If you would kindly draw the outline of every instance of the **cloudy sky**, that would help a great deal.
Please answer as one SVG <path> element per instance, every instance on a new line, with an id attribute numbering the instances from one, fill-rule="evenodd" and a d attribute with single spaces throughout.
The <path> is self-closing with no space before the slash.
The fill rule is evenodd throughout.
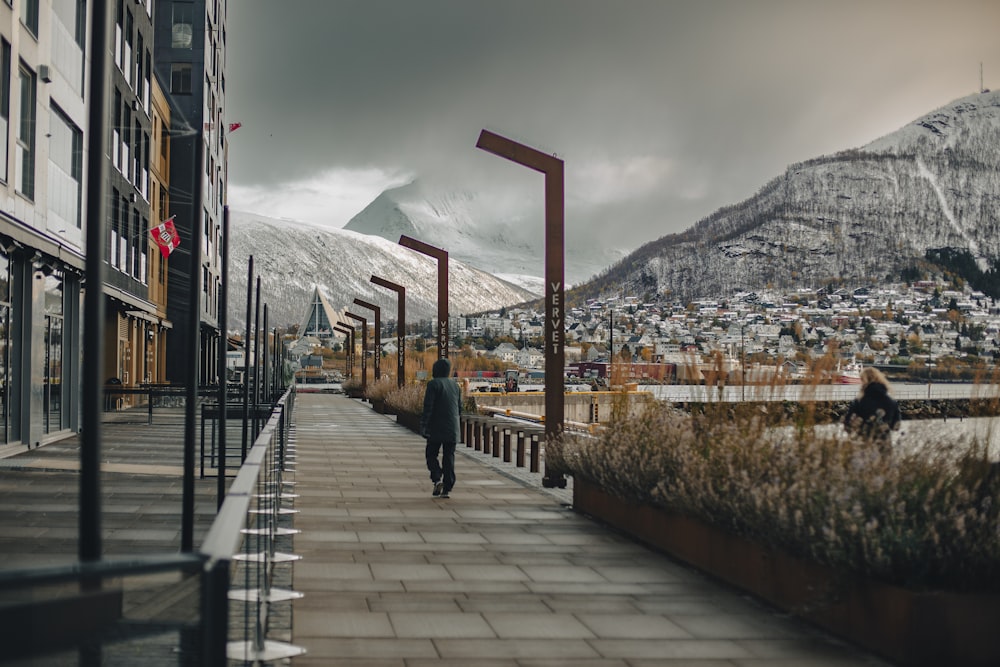
<path id="1" fill-rule="evenodd" d="M 228 4 L 227 117 L 244 125 L 230 137 L 229 203 L 234 209 L 340 228 L 384 189 L 418 178 L 429 187 L 475 193 L 491 209 L 541 226 L 542 176 L 474 148 L 483 127 L 566 160 L 566 234 L 626 249 L 688 227 L 716 209 L 748 197 L 791 163 L 865 144 L 953 100 L 979 91 L 982 62 L 985 87 L 1000 88 L 1000 1 L 991 0 L 287 0 L 237 0 Z"/>

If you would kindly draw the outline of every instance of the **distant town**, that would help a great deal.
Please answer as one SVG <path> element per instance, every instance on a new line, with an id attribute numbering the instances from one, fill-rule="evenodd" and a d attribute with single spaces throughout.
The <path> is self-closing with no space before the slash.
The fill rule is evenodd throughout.
<path id="1" fill-rule="evenodd" d="M 1000 307 L 992 298 L 961 283 L 930 280 L 873 287 L 772 290 L 738 293 L 729 298 L 701 299 L 688 303 L 665 300 L 649 302 L 625 294 L 585 303 L 567 311 L 565 334 L 566 377 L 605 385 L 614 367 L 624 380 L 640 382 L 701 382 L 722 372 L 727 382 L 769 382 L 778 377 L 790 382 L 822 374 L 829 382 L 854 383 L 861 365 L 874 365 L 890 371 L 897 378 L 916 380 L 976 380 L 991 372 L 1000 352 Z M 450 317 L 451 357 L 488 361 L 462 364 L 462 368 L 519 369 L 522 378 L 540 377 L 545 358 L 541 348 L 544 325 L 541 310 L 513 307 L 482 315 Z M 420 353 L 434 345 L 433 323 L 425 321 L 408 326 L 406 346 Z M 382 355 L 396 354 L 394 322 L 385 323 L 381 337 Z M 307 337 L 290 344 L 293 360 L 312 353 L 316 341 Z M 487 377 L 498 373 L 465 371 Z"/>

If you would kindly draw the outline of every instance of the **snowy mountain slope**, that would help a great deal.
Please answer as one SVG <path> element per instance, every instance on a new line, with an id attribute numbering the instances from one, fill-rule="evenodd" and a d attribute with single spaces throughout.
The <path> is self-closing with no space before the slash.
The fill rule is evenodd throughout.
<path id="1" fill-rule="evenodd" d="M 437 261 L 384 239 L 342 230 L 332 230 L 286 220 L 275 220 L 249 213 L 231 211 L 229 329 L 241 329 L 246 325 L 247 259 L 253 254 L 255 275 L 261 277 L 263 303 L 268 304 L 270 323 L 282 326 L 300 323 L 306 312 L 314 286 L 318 285 L 328 298 L 332 307 L 339 311 L 348 310 L 367 317 L 365 311 L 352 303 L 357 297 L 381 307 L 383 319 L 396 319 L 396 294 L 370 282 L 370 276 L 376 275 L 406 287 L 406 318 L 411 322 L 436 316 Z M 532 299 L 537 295 L 449 257 L 450 311 L 452 315 L 484 311 Z"/>
<path id="2" fill-rule="evenodd" d="M 383 192 L 364 209 L 351 219 L 344 229 L 397 242 L 402 234 L 448 250 L 450 256 L 496 275 L 502 274 L 512 282 L 525 286 L 541 283 L 544 270 L 541 210 L 536 221 L 511 220 L 488 210 L 476 195 L 462 192 L 434 191 L 418 180 Z M 588 279 L 621 257 L 621 252 L 606 248 L 595 248 L 587 244 L 580 247 L 566 247 L 566 278 L 571 283 Z"/>
<path id="3" fill-rule="evenodd" d="M 746 201 L 719 210 L 681 234 L 665 236 L 642 247 L 575 293 L 584 298 L 624 284 L 638 294 L 666 293 L 683 299 L 730 294 L 741 289 L 756 290 L 769 286 L 819 286 L 835 282 L 854 285 L 876 282 L 915 266 L 931 248 L 967 248 L 983 267 L 1000 255 L 1000 92 L 975 94 L 953 102 L 864 147 L 795 164 Z"/>

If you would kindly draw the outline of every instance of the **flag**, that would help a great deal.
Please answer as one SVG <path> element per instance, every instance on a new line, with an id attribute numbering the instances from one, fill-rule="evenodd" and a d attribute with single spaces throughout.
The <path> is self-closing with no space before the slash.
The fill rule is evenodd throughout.
<path id="1" fill-rule="evenodd" d="M 238 129 L 242 126 L 242 122 L 234 122 L 229 124 L 228 128 L 230 133 L 231 133 Z"/>
<path id="2" fill-rule="evenodd" d="M 176 216 L 172 216 L 150 230 L 150 235 L 159 248 L 163 258 L 167 258 L 172 252 L 176 248 L 180 245 L 180 238 L 173 221 Z"/>

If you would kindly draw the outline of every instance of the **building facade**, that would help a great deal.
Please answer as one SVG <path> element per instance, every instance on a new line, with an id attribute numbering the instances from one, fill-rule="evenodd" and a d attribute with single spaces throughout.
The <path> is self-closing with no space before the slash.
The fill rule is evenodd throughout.
<path id="1" fill-rule="evenodd" d="M 181 237 L 181 244 L 171 255 L 168 264 L 168 290 L 167 315 L 174 328 L 166 340 L 166 355 L 172 361 L 167 365 L 166 378 L 171 382 L 186 383 L 191 355 L 198 355 L 198 382 L 214 382 L 217 377 L 218 346 L 226 340 L 219 332 L 219 296 L 222 284 L 222 216 L 226 199 L 228 130 L 225 99 L 226 0 L 158 0 L 155 9 L 154 67 L 164 83 L 171 110 L 169 196 L 175 225 Z M 199 334 L 199 350 L 189 350 L 188 334 L 192 309 L 192 281 L 197 281 Z"/>
<path id="2" fill-rule="evenodd" d="M 164 318 L 150 298 L 151 256 L 150 228 L 155 225 L 153 181 L 151 174 L 154 120 L 153 31 L 153 1 L 115 0 L 111 5 L 113 17 L 111 78 L 109 84 L 109 181 L 107 185 L 108 211 L 105 235 L 105 256 L 108 266 L 105 276 L 105 317 L 104 372 L 107 379 L 129 386 L 156 381 L 155 342 L 164 330 Z"/>
<path id="3" fill-rule="evenodd" d="M 83 170 L 87 105 L 86 34 L 88 2 L 67 0 L 26 0 L 16 3 L 0 1 L 0 441 L 33 446 L 79 429 L 80 338 L 83 273 L 84 212 L 87 194 Z"/>

